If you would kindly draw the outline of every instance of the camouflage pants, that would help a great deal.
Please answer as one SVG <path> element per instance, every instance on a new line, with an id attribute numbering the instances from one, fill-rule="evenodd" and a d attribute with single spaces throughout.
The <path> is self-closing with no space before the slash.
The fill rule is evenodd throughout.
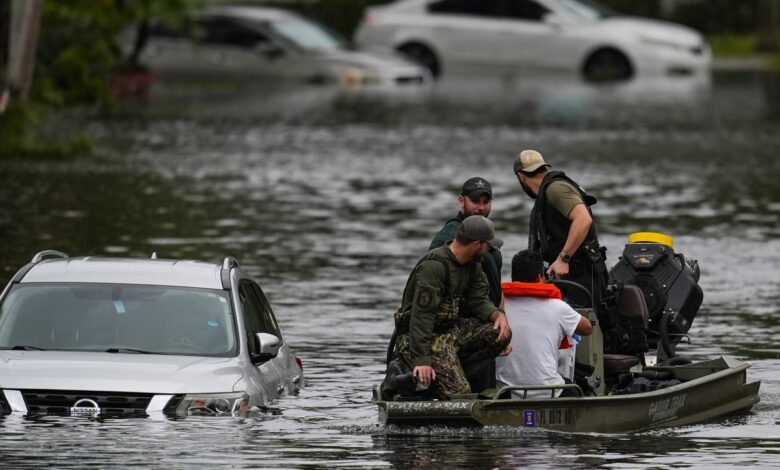
<path id="1" fill-rule="evenodd" d="M 461 318 L 455 327 L 443 334 L 434 335 L 431 348 L 432 366 L 436 374 L 436 379 L 433 384 L 434 391 L 440 398 L 447 399 L 456 394 L 471 393 L 469 384 L 460 362 L 461 357 L 481 351 L 488 357 L 495 358 L 509 343 L 509 338 L 499 343 L 496 342 L 498 331 L 493 329 L 493 323 L 484 323 L 472 318 Z M 412 369 L 412 361 L 408 334 L 398 335 L 395 348 L 395 355 L 402 358 Z"/>

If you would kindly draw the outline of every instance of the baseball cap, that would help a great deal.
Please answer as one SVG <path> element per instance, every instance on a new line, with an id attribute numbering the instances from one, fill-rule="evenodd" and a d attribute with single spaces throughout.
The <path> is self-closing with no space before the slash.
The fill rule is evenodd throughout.
<path id="1" fill-rule="evenodd" d="M 496 248 L 501 248 L 504 244 L 503 240 L 495 237 L 495 231 L 493 222 L 485 217 L 478 215 L 473 215 L 464 219 L 459 226 L 458 231 L 458 235 L 470 240 L 486 241 Z"/>
<path id="2" fill-rule="evenodd" d="M 467 180 L 463 185 L 461 191 L 461 195 L 468 197 L 471 199 L 475 199 L 484 194 L 488 195 L 492 200 L 492 187 L 484 178 L 478 177 L 474 177 Z"/>
<path id="3" fill-rule="evenodd" d="M 535 150 L 524 150 L 518 154 L 515 160 L 514 167 L 514 172 L 532 173 L 541 167 L 544 166 L 550 167 L 551 165 L 547 163 L 539 152 Z"/>

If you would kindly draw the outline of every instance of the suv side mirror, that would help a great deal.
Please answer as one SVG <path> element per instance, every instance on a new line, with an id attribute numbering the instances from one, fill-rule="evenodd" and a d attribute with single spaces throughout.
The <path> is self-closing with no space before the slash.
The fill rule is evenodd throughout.
<path id="1" fill-rule="evenodd" d="M 277 336 L 266 333 L 256 333 L 256 339 L 259 349 L 259 353 L 251 353 L 251 363 L 256 364 L 270 360 L 277 356 L 281 345 L 281 341 Z"/>
<path id="2" fill-rule="evenodd" d="M 259 345 L 260 353 L 259 351 L 260 356 L 267 357 L 271 358 L 276 356 L 281 346 L 281 340 L 276 336 L 271 334 L 265 333 L 257 333 L 257 337 Z"/>

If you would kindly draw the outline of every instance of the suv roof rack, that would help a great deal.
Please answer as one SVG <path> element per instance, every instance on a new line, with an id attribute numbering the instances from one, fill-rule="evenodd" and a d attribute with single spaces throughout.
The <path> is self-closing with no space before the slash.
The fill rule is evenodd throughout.
<path id="1" fill-rule="evenodd" d="M 231 268 L 238 268 L 240 267 L 239 263 L 235 257 L 228 256 L 224 258 L 222 265 L 221 278 L 223 289 L 229 290 L 231 286 L 230 279 L 230 272 Z"/>
<path id="2" fill-rule="evenodd" d="M 24 266 L 16 273 L 12 279 L 11 283 L 17 283 L 37 264 L 48 258 L 59 258 L 66 259 L 70 257 L 67 254 L 53 250 L 45 250 L 35 254 L 30 263 L 29 263 Z"/>
<path id="3" fill-rule="evenodd" d="M 66 254 L 55 250 L 46 250 L 38 253 L 32 258 L 31 263 L 36 264 L 42 261 L 47 258 L 51 258 L 55 257 L 60 258 L 66 258 L 70 257 Z"/>

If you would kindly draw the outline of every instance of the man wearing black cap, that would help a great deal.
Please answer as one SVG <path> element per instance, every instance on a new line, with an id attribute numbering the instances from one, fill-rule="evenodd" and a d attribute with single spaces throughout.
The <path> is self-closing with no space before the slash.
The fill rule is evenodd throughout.
<path id="1" fill-rule="evenodd" d="M 454 239 L 460 224 L 467 216 L 478 215 L 489 217 L 492 204 L 492 188 L 488 181 L 480 177 L 474 177 L 467 180 L 463 185 L 458 200 L 460 210 L 454 218 L 449 219 L 434 237 L 430 245 L 429 250 L 439 247 Z M 502 303 L 501 278 L 502 258 L 500 250 L 491 247 L 481 264 L 488 281 L 489 297 L 496 307 L 501 307 Z"/>
<path id="2" fill-rule="evenodd" d="M 525 193 L 535 201 L 529 224 L 529 250 L 540 253 L 549 266 L 547 274 L 556 278 L 572 281 L 586 288 L 591 295 L 586 294 L 578 289 L 566 289 L 562 287 L 568 301 L 577 306 L 598 308 L 607 284 L 608 276 L 605 260 L 605 248 L 600 247 L 590 207 L 597 202 L 596 198 L 586 193 L 577 183 L 560 171 L 549 171 L 550 164 L 546 163 L 541 154 L 534 150 L 524 150 L 516 158 L 513 169 L 516 176 Z"/>
<path id="3" fill-rule="evenodd" d="M 485 217 L 476 215 L 465 218 L 459 225 L 452 243 L 432 250 L 419 261 L 409 277 L 404 292 L 401 307 L 395 312 L 396 339 L 392 357 L 402 360 L 419 382 L 426 387 L 433 385 L 434 392 L 440 398 L 447 399 L 454 394 L 469 393 L 471 388 L 461 366 L 459 356 L 466 352 L 487 348 L 496 356 L 507 347 L 511 335 L 505 315 L 488 299 L 488 287 L 480 262 L 492 246 L 498 248 L 504 243 L 495 236 L 493 223 Z M 461 298 L 465 299 L 466 318 L 460 317 Z"/>
<path id="4" fill-rule="evenodd" d="M 464 182 L 458 200 L 460 210 L 454 218 L 449 219 L 434 237 L 430 245 L 429 250 L 442 246 L 455 238 L 460 223 L 467 217 L 474 215 L 489 217 L 492 206 L 492 188 L 489 182 L 481 177 L 473 177 Z M 465 356 L 461 356 L 461 364 L 474 391 L 478 391 L 496 386 L 495 362 L 493 357 L 483 351 L 477 351 Z M 489 298 L 496 307 L 503 310 L 503 296 L 501 284 L 502 255 L 499 249 L 491 246 L 481 262 L 482 271 L 487 279 Z"/>

